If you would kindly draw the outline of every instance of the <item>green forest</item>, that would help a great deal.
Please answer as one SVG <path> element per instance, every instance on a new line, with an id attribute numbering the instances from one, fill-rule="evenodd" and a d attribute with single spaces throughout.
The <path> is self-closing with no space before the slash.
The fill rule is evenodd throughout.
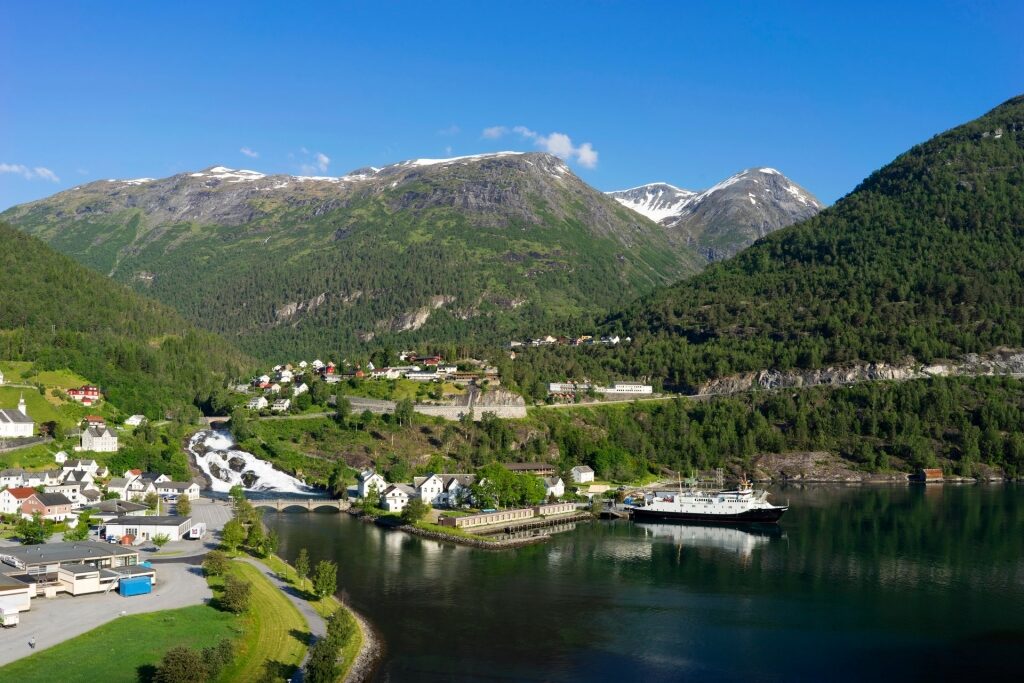
<path id="1" fill-rule="evenodd" d="M 210 406 L 211 397 L 222 394 L 226 381 L 243 375 L 254 362 L 213 334 L 196 330 L 171 309 L 147 299 L 53 251 L 43 243 L 0 222 L 0 302 L 0 359 L 33 362 L 31 373 L 67 368 L 99 385 L 106 399 L 128 414 L 141 413 L 153 419 L 188 408 L 194 414 Z"/>

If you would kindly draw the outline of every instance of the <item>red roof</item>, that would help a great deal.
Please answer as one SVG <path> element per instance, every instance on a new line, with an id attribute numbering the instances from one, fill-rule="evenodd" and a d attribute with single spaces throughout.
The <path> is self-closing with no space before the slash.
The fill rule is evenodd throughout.
<path id="1" fill-rule="evenodd" d="M 101 416 L 93 415 L 87 415 L 84 419 L 90 422 L 105 422 L 105 418 Z"/>
<path id="2" fill-rule="evenodd" d="M 25 499 L 37 493 L 36 488 L 24 487 L 16 487 L 7 489 L 16 499 L 21 500 Z"/>

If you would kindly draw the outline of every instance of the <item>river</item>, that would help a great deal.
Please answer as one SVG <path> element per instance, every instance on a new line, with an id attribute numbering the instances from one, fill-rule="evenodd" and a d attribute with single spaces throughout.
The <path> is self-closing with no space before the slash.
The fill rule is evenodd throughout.
<path id="1" fill-rule="evenodd" d="M 265 520 L 281 535 L 281 553 L 291 561 L 304 546 L 312 558 L 338 561 L 341 593 L 372 622 L 384 640 L 386 652 L 376 675 L 378 681 L 570 681 L 621 680 L 648 681 L 704 680 L 724 681 L 861 680 L 873 677 L 927 680 L 1012 674 L 1024 649 L 1024 486 L 848 487 L 781 488 L 775 496 L 793 505 L 775 533 L 753 533 L 740 529 L 605 522 L 582 524 L 542 545 L 501 552 L 468 549 L 381 529 L 341 514 L 269 513 Z"/>

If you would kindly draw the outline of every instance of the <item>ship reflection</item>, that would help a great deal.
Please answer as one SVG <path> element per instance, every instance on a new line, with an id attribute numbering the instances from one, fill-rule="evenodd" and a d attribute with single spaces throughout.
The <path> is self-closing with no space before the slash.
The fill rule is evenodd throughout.
<path id="1" fill-rule="evenodd" d="M 773 540 L 785 537 L 783 531 L 776 525 L 758 526 L 754 525 L 738 526 L 704 525 L 689 523 L 646 523 L 636 524 L 642 532 L 656 541 L 665 541 L 682 548 L 696 548 L 717 550 L 736 555 L 745 559 L 750 557 L 754 549 L 765 546 Z"/>

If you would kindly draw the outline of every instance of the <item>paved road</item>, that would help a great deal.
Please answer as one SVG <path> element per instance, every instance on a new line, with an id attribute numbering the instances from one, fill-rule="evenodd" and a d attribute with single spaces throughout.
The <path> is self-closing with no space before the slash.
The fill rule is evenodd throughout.
<path id="1" fill-rule="evenodd" d="M 82 634 L 123 615 L 144 613 L 201 604 L 213 597 L 200 567 L 179 562 L 171 564 L 161 564 L 157 569 L 157 582 L 151 594 L 125 598 L 114 592 L 73 597 L 63 593 L 52 599 L 41 597 L 33 598 L 30 611 L 20 613 L 20 626 L 0 631 L 0 666 Z M 34 651 L 29 647 L 28 641 L 34 637 L 37 644 Z M 55 681 L 60 679 L 59 671 L 54 673 Z"/>

